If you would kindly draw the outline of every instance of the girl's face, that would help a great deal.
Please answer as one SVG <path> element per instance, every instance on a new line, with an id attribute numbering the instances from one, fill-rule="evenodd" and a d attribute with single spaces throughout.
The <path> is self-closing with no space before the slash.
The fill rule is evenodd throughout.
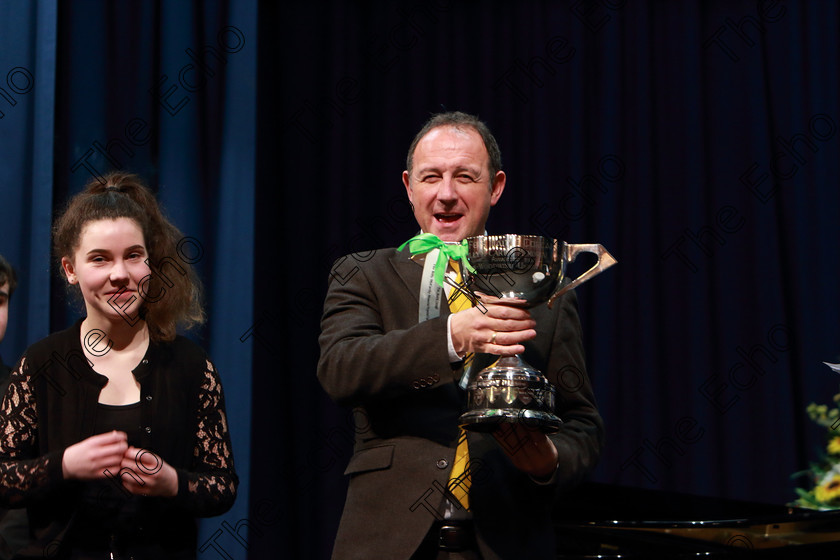
<path id="1" fill-rule="evenodd" d="M 147 262 L 148 256 L 141 226 L 131 218 L 118 218 L 90 221 L 83 226 L 77 248 L 71 259 L 62 257 L 62 266 L 71 284 L 79 284 L 85 303 L 88 318 L 112 322 L 122 319 L 132 326 L 139 320 L 139 312 L 145 293 L 140 287 L 141 283 L 151 272 Z"/>

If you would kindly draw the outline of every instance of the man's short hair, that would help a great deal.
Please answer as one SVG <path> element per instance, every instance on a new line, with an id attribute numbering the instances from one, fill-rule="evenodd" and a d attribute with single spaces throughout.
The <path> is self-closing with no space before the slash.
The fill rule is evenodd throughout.
<path id="1" fill-rule="evenodd" d="M 8 261 L 0 254 L 0 287 L 8 282 L 8 287 L 9 296 L 10 298 L 15 289 L 17 284 L 16 274 L 14 269 Z"/>
<path id="2" fill-rule="evenodd" d="M 429 119 L 413 139 L 408 151 L 406 163 L 406 168 L 410 176 L 413 166 L 413 156 L 417 145 L 424 136 L 433 129 L 444 126 L 450 126 L 457 129 L 470 128 L 474 130 L 481 136 L 489 157 L 490 182 L 494 180 L 496 173 L 502 169 L 501 153 L 498 145 L 488 126 L 476 116 L 458 111 L 435 114 Z"/>

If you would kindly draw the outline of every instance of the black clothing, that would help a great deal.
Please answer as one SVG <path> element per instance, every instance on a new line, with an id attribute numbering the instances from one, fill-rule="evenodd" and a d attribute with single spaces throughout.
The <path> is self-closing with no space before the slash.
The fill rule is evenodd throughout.
<path id="1" fill-rule="evenodd" d="M 64 557 L 70 547 L 85 546 L 93 550 L 117 549 L 135 559 L 196 558 L 196 516 L 216 516 L 228 510 L 234 502 L 238 480 L 235 472 L 221 385 L 215 369 L 201 348 L 180 335 L 170 342 L 151 343 L 143 360 L 132 372 L 140 385 L 139 430 L 133 430 L 132 444 L 156 455 L 178 471 L 178 493 L 174 498 L 129 496 L 128 519 L 110 519 L 110 506 L 126 491 L 120 482 L 126 476 L 144 476 L 143 467 L 107 474 L 99 488 L 99 502 L 91 503 L 90 483 L 62 478 L 62 456 L 67 447 L 111 428 L 102 425 L 98 396 L 108 379 L 94 371 L 83 353 L 80 340 L 81 320 L 72 327 L 45 338 L 29 348 L 11 374 L 9 388 L 0 408 L 0 505 L 29 508 L 31 529 L 37 540 L 25 550 L 37 558 L 61 548 L 57 557 Z"/>
<path id="2" fill-rule="evenodd" d="M 9 510 L 0 508 L 0 560 L 7 560 L 13 558 L 13 552 L 25 546 L 28 541 L 28 524 L 25 510 Z M 11 369 L 5 364 L 0 355 L 0 401 L 8 386 Z"/>
<path id="3" fill-rule="evenodd" d="M 0 400 L 5 392 L 5 390 L 8 385 L 9 377 L 11 372 L 11 368 L 4 363 L 0 355 Z"/>

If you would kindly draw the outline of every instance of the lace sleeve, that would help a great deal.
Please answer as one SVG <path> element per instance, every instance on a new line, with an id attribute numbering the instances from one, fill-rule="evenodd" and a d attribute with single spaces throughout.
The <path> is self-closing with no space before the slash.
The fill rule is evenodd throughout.
<path id="1" fill-rule="evenodd" d="M 183 473 L 179 485 L 179 495 L 184 494 L 185 505 L 197 516 L 214 516 L 225 512 L 231 507 L 235 499 L 238 480 L 235 470 L 221 383 L 215 368 L 211 362 L 207 361 L 198 397 L 196 432 L 192 466 L 189 471 Z"/>
<path id="2" fill-rule="evenodd" d="M 38 457 L 37 435 L 38 421 L 34 391 L 27 360 L 24 356 L 11 374 L 9 386 L 0 406 L 0 504 L 9 507 L 21 507 L 26 505 L 29 499 L 50 488 L 56 465 L 60 465 L 61 453 L 52 453 Z"/>

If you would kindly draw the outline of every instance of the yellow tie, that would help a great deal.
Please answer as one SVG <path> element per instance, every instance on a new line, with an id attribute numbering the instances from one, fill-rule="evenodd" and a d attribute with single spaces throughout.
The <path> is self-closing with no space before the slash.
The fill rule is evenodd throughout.
<path id="1" fill-rule="evenodd" d="M 448 489 L 465 509 L 469 512 L 469 501 L 468 494 L 471 482 L 468 466 L 469 462 L 469 454 L 466 431 L 459 427 L 459 435 L 455 458 L 449 480 Z M 450 311 L 454 313 L 472 307 L 472 303 L 469 297 L 461 290 L 452 287 L 448 300 Z M 450 260 L 450 264 L 456 273 L 456 284 L 461 285 L 462 279 L 458 261 Z M 465 358 L 465 367 L 473 356 L 469 353 Z"/>

